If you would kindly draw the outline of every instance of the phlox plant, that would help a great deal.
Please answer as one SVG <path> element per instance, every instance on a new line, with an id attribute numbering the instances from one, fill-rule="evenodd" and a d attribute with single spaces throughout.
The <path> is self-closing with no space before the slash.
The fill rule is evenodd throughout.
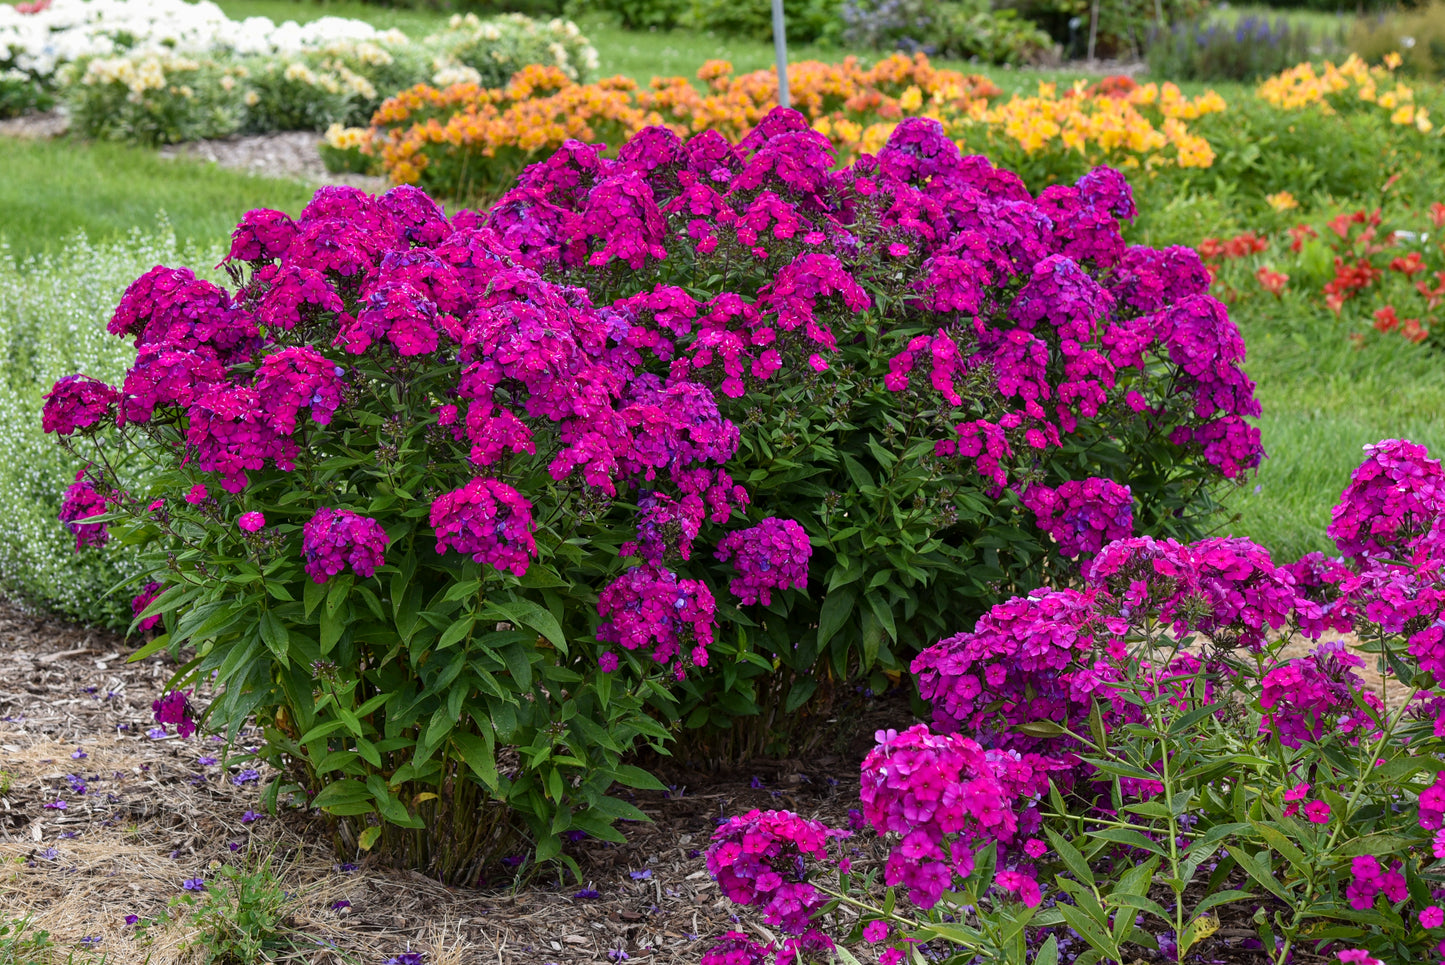
<path id="1" fill-rule="evenodd" d="M 1074 587 L 1045 587 L 997 605 L 970 631 L 941 640 L 912 662 L 921 692 L 932 704 L 931 723 L 882 733 L 861 766 L 861 832 L 879 837 L 885 857 L 852 859 L 828 842 L 850 834 L 786 812 L 756 812 L 728 819 L 715 833 L 707 863 L 726 895 L 790 938 L 764 946 L 729 934 L 701 959 L 708 964 L 858 961 L 846 944 L 885 942 L 879 962 L 1077 962 L 1208 959 L 1226 905 L 1257 928 L 1259 956 L 1280 965 L 1302 952 L 1344 962 L 1445 962 L 1445 715 L 1445 473 L 1421 445 L 1387 439 L 1369 447 L 1335 508 L 1327 531 L 1341 555 L 1313 554 L 1283 567 L 1244 539 L 1217 537 L 1191 542 L 1133 536 L 1103 547 Z M 1361 676 L 1371 654 L 1382 682 L 1378 690 Z"/>
<path id="2" fill-rule="evenodd" d="M 700 505 L 669 507 L 678 529 L 708 548 L 677 559 L 677 570 L 709 585 L 719 601 L 721 671 L 684 680 L 684 725 L 727 736 L 692 745 L 699 755 L 737 758 L 808 739 L 808 727 L 843 688 L 881 670 L 898 670 L 963 615 L 983 613 L 999 596 L 1078 569 L 1105 542 L 1133 532 L 1190 536 L 1213 509 L 1216 488 L 1245 477 L 1262 457 L 1257 433 L 1245 419 L 1258 413 L 1238 331 L 1208 292 L 1209 276 L 1193 250 L 1128 247 L 1119 224 L 1135 214 L 1128 183 L 1105 168 L 1033 198 L 1014 175 L 960 152 L 933 120 L 905 119 L 879 153 L 839 168 L 825 139 L 794 112 L 778 109 L 736 146 L 706 130 L 685 141 L 664 127 L 643 130 L 609 159 L 600 146 L 570 142 L 487 210 L 487 224 L 524 265 L 584 289 L 607 310 L 610 337 L 658 373 L 705 383 L 741 435 L 727 472 L 748 489 L 757 517 L 793 521 L 807 540 L 773 531 L 769 561 L 736 552 Z M 755 595 L 748 565 L 778 589 Z"/>
<path id="3" fill-rule="evenodd" d="M 607 318 L 580 293 L 517 265 L 472 213 L 448 222 L 434 203 L 412 187 L 375 198 L 349 188 L 325 188 L 295 221 L 278 211 L 252 211 L 237 229 L 225 264 L 236 289 L 221 289 L 183 268 L 154 267 L 128 288 L 107 327 L 135 345 L 131 367 L 114 386 L 80 374 L 59 379 L 46 399 L 42 425 L 88 462 L 68 488 L 61 513 L 80 547 L 116 542 L 141 546 L 151 579 L 134 597 L 137 626 L 165 620 L 142 654 L 168 648 L 186 659 L 156 713 L 186 734 L 194 721 L 232 736 L 254 714 L 266 737 L 256 753 L 280 769 L 267 800 L 289 793 L 336 817 L 343 847 L 371 849 L 456 882 L 475 880 L 482 864 L 525 832 L 543 860 L 557 855 L 566 831 L 617 839 L 611 820 L 642 813 L 605 793 L 615 783 L 658 786 L 621 756 L 639 740 L 659 745 L 667 732 L 644 708 L 668 703 L 670 684 L 708 663 L 715 604 L 708 586 L 675 574 L 652 544 L 681 537 L 646 507 L 707 502 L 712 518 L 727 520 L 741 494 L 721 469 L 739 442 L 704 385 L 654 377 L 608 341 Z M 194 708 L 182 691 L 204 678 L 221 688 L 208 708 Z M 617 550 L 640 533 L 647 559 L 630 566 Z"/>
<path id="4" fill-rule="evenodd" d="M 81 546 L 116 541 L 147 546 L 158 596 L 137 584 L 137 621 L 163 616 L 166 632 L 144 650 L 193 648 L 172 689 L 212 675 L 221 689 L 204 722 L 232 733 L 255 713 L 284 786 L 341 819 L 341 838 L 462 881 L 506 838 L 505 804 L 549 859 L 568 829 L 609 836 L 609 818 L 638 815 L 605 793 L 613 782 L 653 783 L 621 758 L 638 740 L 660 748 L 670 729 L 710 727 L 718 753 L 734 754 L 810 736 L 784 730 L 784 716 L 880 669 L 898 669 L 966 612 L 982 613 L 998 593 L 1078 571 L 1103 542 L 1129 531 L 1188 534 L 1212 508 L 1215 487 L 1247 473 L 1261 457 L 1243 345 L 1192 250 L 1127 248 L 1117 220 L 1134 214 L 1127 182 L 1106 168 L 1033 199 L 1012 175 L 959 153 L 933 122 L 903 123 L 881 155 L 835 171 L 827 140 L 781 109 L 736 147 L 707 131 L 685 143 L 665 128 L 646 129 L 608 160 L 598 147 L 571 141 L 490 209 L 452 217 L 409 186 L 375 199 L 351 189 L 324 188 L 298 217 L 254 211 L 238 226 L 226 264 L 235 288 L 219 289 L 183 269 L 155 268 L 130 286 L 108 328 L 135 345 L 135 362 L 117 386 L 76 375 L 56 382 L 42 421 L 90 464 L 71 485 L 62 514 Z"/>

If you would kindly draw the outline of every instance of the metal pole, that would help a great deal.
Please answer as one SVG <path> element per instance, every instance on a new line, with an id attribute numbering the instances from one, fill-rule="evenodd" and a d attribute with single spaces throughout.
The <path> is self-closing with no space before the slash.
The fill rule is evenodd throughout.
<path id="1" fill-rule="evenodd" d="M 784 108 L 790 107 L 790 98 L 787 73 L 787 57 L 783 0 L 772 0 L 772 18 L 778 85 L 778 104 Z"/>

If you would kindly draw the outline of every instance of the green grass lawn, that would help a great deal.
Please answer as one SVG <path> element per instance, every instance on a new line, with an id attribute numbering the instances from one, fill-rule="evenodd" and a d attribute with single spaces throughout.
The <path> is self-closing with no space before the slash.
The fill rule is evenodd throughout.
<path id="1" fill-rule="evenodd" d="M 107 143 L 88 143 L 70 140 L 34 141 L 0 138 L 0 210 L 5 212 L 0 234 L 18 258 L 57 249 L 79 229 L 97 243 L 121 236 L 137 226 L 149 230 L 163 212 L 182 242 L 214 243 L 227 237 L 244 211 L 258 207 L 271 207 L 297 213 L 314 190 L 296 181 L 256 177 L 200 161 L 160 159 L 154 151 Z"/>

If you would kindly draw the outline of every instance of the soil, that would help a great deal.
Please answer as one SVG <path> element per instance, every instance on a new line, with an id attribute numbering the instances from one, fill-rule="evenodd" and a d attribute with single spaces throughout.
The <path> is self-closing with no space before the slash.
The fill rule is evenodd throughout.
<path id="1" fill-rule="evenodd" d="M 569 847 L 584 877 L 564 886 L 502 867 L 478 888 L 454 888 L 364 859 L 355 867 L 337 862 L 324 821 L 297 809 L 257 815 L 266 769 L 251 782 L 238 765 L 227 766 L 219 738 L 180 738 L 155 729 L 151 707 L 175 667 L 164 655 L 128 662 L 133 646 L 117 636 L 32 614 L 0 601 L 0 892 L 0 919 L 20 917 L 49 932 L 60 948 L 109 953 L 108 964 L 189 962 L 199 931 L 182 919 L 139 930 L 124 919 L 159 920 L 187 879 L 200 878 L 216 888 L 218 862 L 253 865 L 268 855 L 290 897 L 285 925 L 299 947 L 285 961 L 374 963 L 409 950 L 425 952 L 426 964 L 619 962 L 695 964 L 714 939 L 734 928 L 766 940 L 771 931 L 723 897 L 707 872 L 702 852 L 719 819 L 755 808 L 783 808 L 845 828 L 858 799 L 858 762 L 870 745 L 871 728 L 912 724 L 906 700 L 875 700 L 852 725 L 844 747 L 803 761 L 759 761 L 729 773 L 702 772 L 671 760 L 649 765 L 671 789 L 636 793 L 633 801 L 653 822 L 624 822 L 625 844 L 586 841 Z M 1244 907 L 1202 946 L 1199 962 L 1251 965 L 1263 963 Z M 849 840 L 855 870 L 880 866 L 887 853 L 870 833 Z M 1297 965 L 1324 960 L 1301 951 Z"/>

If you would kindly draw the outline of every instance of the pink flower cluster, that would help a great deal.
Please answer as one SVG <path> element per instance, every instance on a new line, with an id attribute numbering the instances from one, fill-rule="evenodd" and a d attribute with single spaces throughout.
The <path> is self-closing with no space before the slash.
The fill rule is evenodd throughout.
<path id="1" fill-rule="evenodd" d="M 96 424 L 103 418 L 113 413 L 115 405 L 120 399 L 120 393 L 106 383 L 78 374 L 60 378 L 46 396 L 42 414 L 43 432 L 67 435 Z"/>
<path id="2" fill-rule="evenodd" d="M 1365 447 L 1365 459 L 1355 471 L 1335 508 L 1327 532 L 1346 557 L 1401 555 L 1429 532 L 1445 510 L 1445 477 L 1439 461 L 1428 458 L 1426 447 L 1404 440 L 1386 440 Z"/>
<path id="3" fill-rule="evenodd" d="M 698 965 L 816 965 L 835 961 L 834 944 L 828 936 L 816 929 L 810 929 L 802 934 L 784 936 L 781 941 L 771 941 L 766 944 L 755 942 L 745 934 L 730 930 L 702 955 Z"/>
<path id="4" fill-rule="evenodd" d="M 1341 734 L 1363 730 L 1368 733 L 1377 729 L 1383 712 L 1383 704 L 1378 696 L 1366 687 L 1353 669 L 1364 666 L 1364 660 L 1337 642 L 1321 644 L 1305 657 L 1286 661 L 1270 669 L 1263 678 L 1259 705 L 1266 711 L 1260 726 L 1260 734 L 1276 731 L 1282 744 L 1294 748 L 1306 741 L 1319 741 L 1325 732 Z M 1357 699 L 1376 712 L 1372 715 L 1357 708 Z"/>
<path id="5" fill-rule="evenodd" d="M 1368 910 L 1374 903 L 1376 896 L 1383 892 L 1391 903 L 1403 901 L 1409 896 L 1405 877 L 1401 872 L 1402 862 L 1394 861 L 1387 871 L 1375 855 L 1362 855 L 1354 858 L 1351 863 L 1351 881 L 1346 887 L 1346 896 L 1351 907 L 1358 911 Z"/>
<path id="6" fill-rule="evenodd" d="M 519 577 L 525 574 L 536 551 L 530 502 L 511 486 L 494 479 L 478 477 L 459 489 L 441 495 L 431 504 L 430 521 L 437 538 L 436 550 L 439 554 L 451 549 Z"/>
<path id="7" fill-rule="evenodd" d="M 381 523 L 348 510 L 338 510 L 322 507 L 304 524 L 302 549 L 306 571 L 316 583 L 324 583 L 348 566 L 360 577 L 370 577 L 384 562 L 384 552 L 390 541 Z"/>
<path id="8" fill-rule="evenodd" d="M 1100 613 L 1092 591 L 1041 590 L 1000 603 L 979 619 L 973 631 L 944 639 L 923 651 L 911 664 L 922 698 L 932 703 L 934 724 L 944 733 L 970 733 L 989 746 L 1030 751 L 1046 743 L 1017 731 L 1017 725 L 1045 721 L 1073 728 L 1086 719 L 1096 698 L 1107 704 L 1119 699 L 1116 684 L 1123 676 L 1109 657 L 1123 658 L 1124 620 Z"/>
<path id="9" fill-rule="evenodd" d="M 109 541 L 108 527 L 104 522 L 86 523 L 80 521 L 108 512 L 108 500 L 93 487 L 84 470 L 78 470 L 75 479 L 65 492 L 58 517 L 60 522 L 64 523 L 75 536 L 75 547 L 77 551 L 89 547 L 102 547 Z"/>
<path id="10" fill-rule="evenodd" d="M 738 575 L 729 582 L 729 590 L 743 604 L 760 603 L 765 606 L 771 604 L 771 591 L 775 589 L 806 589 L 809 562 L 813 550 L 806 532 L 796 521 L 767 517 L 755 527 L 731 532 L 719 543 L 715 556 L 722 561 L 733 560 Z"/>
<path id="11" fill-rule="evenodd" d="M 196 723 L 193 711 L 188 699 L 189 692 L 171 691 L 164 694 L 153 703 L 154 718 L 158 723 L 174 725 L 182 738 L 188 738 L 196 732 Z"/>
<path id="12" fill-rule="evenodd" d="M 1028 487 L 1021 498 L 1024 505 L 1034 512 L 1039 528 L 1050 535 L 1058 546 L 1060 555 L 1067 558 L 1092 557 L 1106 544 L 1133 535 L 1132 495 L 1129 488 L 1108 479 L 1092 477 L 1080 480 L 1068 480 L 1056 488 L 1039 485 Z"/>
<path id="13" fill-rule="evenodd" d="M 656 565 L 631 567 L 601 592 L 597 610 L 604 620 L 597 630 L 597 639 L 604 643 L 614 643 L 630 651 L 650 647 L 652 659 L 660 665 L 672 665 L 675 676 L 680 680 L 684 673 L 683 656 L 687 655 L 694 666 L 703 667 L 708 663 L 708 648 L 713 642 L 715 600 L 702 581 L 681 579 L 672 571 Z"/>
<path id="14" fill-rule="evenodd" d="M 1118 172 L 1097 168 L 1073 186 L 1052 186 L 1035 200 L 1016 176 L 977 157 L 963 158 L 935 121 L 911 118 L 898 126 L 880 153 L 833 171 L 830 146 L 799 114 L 779 108 L 736 147 L 707 131 L 685 141 L 660 127 L 638 134 L 613 161 L 586 145 L 571 143 L 531 170 L 486 215 L 486 224 L 518 264 L 624 294 L 613 302 L 613 329 L 629 347 L 671 362 L 673 375 L 703 374 L 733 399 L 784 371 L 825 371 L 838 347 L 838 326 L 855 327 L 852 315 L 875 306 L 872 289 L 889 293 L 885 316 L 916 308 L 940 314 L 931 334 L 913 338 L 893 359 L 885 387 L 908 392 L 916 355 L 928 353 L 932 388 L 956 414 L 957 434 L 938 439 L 940 456 L 967 461 L 1002 487 L 1012 481 L 1011 453 L 1052 448 L 1127 392 L 1136 412 L 1145 404 L 1131 386 L 1152 364 L 1172 371 L 1172 396 L 1156 400 L 1177 441 L 1232 478 L 1259 464 L 1259 433 L 1244 420 L 1258 413 L 1239 335 L 1220 304 L 1206 295 L 1210 277 L 1193 251 L 1127 247 L 1118 222 L 1136 214 L 1128 184 Z M 645 312 L 635 299 L 665 290 L 678 269 L 725 278 L 725 290 L 700 303 L 672 290 L 667 314 Z M 985 420 L 970 417 L 960 378 L 989 371 L 999 401 Z M 897 272 L 900 258 L 917 270 Z M 752 302 L 738 292 L 757 290 Z"/>
<path id="15" fill-rule="evenodd" d="M 1037 755 L 985 749 L 976 741 L 956 734 L 938 735 L 920 723 L 900 734 L 892 731 L 878 733 L 879 743 L 862 762 L 860 795 L 866 820 L 880 835 L 897 834 L 901 839 L 891 852 L 885 868 L 885 881 L 889 886 L 905 885 L 912 903 L 924 908 L 932 908 L 957 877 L 967 877 L 972 873 L 974 850 L 990 841 L 1008 847 L 1019 833 L 1031 833 L 1041 823 L 1032 801 L 1048 790 L 1048 773 L 1059 765 Z M 1019 870 L 1015 879 L 999 880 L 1000 887 L 1018 894 L 1030 906 L 1037 905 L 1041 896 L 1035 879 Z"/>
<path id="16" fill-rule="evenodd" d="M 140 592 L 131 600 L 131 607 L 133 616 L 138 616 L 161 594 L 163 587 L 155 581 L 149 581 L 142 587 Z M 140 621 L 136 628 L 142 632 L 146 632 L 154 628 L 161 620 L 161 614 L 155 614 Z"/>
<path id="17" fill-rule="evenodd" d="M 797 935 L 808 931 L 814 915 L 829 899 L 809 882 L 808 858 L 819 863 L 828 861 L 827 844 L 830 839 L 847 836 L 848 832 L 833 830 L 820 822 L 806 820 L 790 812 L 753 810 L 742 816 L 734 816 L 715 830 L 705 863 L 726 896 L 733 902 L 761 909 L 765 921 Z"/>

